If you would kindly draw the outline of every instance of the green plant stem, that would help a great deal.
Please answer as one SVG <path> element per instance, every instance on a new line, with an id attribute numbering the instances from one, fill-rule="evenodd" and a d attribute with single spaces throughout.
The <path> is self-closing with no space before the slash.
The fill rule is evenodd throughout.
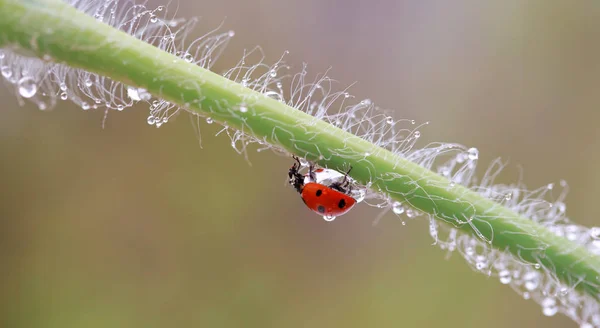
<path id="1" fill-rule="evenodd" d="M 100 22 L 60 0 L 0 0 L 0 47 L 13 49 L 41 58 L 48 56 L 54 61 L 109 77 L 114 80 L 146 89 L 153 94 L 207 116 L 218 122 L 243 131 L 300 156 L 306 156 L 322 165 L 335 168 L 352 165 L 352 177 L 365 184 L 373 177 L 394 177 L 387 179 L 374 179 L 373 188 L 387 191 L 398 201 L 407 202 L 419 210 L 432 214 L 471 233 L 474 227 L 496 248 L 508 250 L 526 262 L 539 263 L 569 285 L 583 279 L 576 288 L 598 299 L 600 258 L 591 254 L 585 249 L 552 233 L 540 225 L 460 185 L 451 185 L 448 180 L 416 164 L 402 159 L 386 150 L 264 95 L 246 88 L 221 76 L 180 59 Z M 366 154 L 352 159 L 333 151 L 342 149 L 351 154 Z M 248 112 L 230 110 L 241 106 L 248 106 Z M 466 218 L 476 218 L 469 224 L 465 224 Z M 322 158 L 316 158 L 313 154 L 321 154 Z"/>

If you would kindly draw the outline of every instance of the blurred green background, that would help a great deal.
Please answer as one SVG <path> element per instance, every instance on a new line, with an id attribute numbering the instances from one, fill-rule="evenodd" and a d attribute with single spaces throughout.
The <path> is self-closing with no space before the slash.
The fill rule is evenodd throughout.
<path id="1" fill-rule="evenodd" d="M 0 151 L 2 155 L 0 213 L 1 327 L 467 327 L 575 327 L 573 323 L 561 315 L 545 318 L 537 304 L 524 300 L 498 281 L 473 272 L 456 253 L 445 261 L 446 253 L 431 245 L 426 219 L 411 221 L 405 226 L 391 212 L 374 228 L 372 222 L 379 210 L 363 205 L 330 224 L 308 211 L 285 179 L 290 159 L 270 153 L 249 152 L 250 165 L 230 148 L 227 136 L 214 137 L 218 126 L 202 124 L 202 150 L 186 114 L 158 129 L 146 124 L 147 109 L 142 106 L 109 115 L 105 129 L 101 129 L 103 112 L 88 113 L 62 102 L 53 112 L 41 112 L 30 104 L 20 108 L 8 88 L 1 87 L 0 96 L 3 116 L 0 122 Z M 259 0 L 178 1 L 178 17 L 203 16 L 197 37 L 225 20 L 224 29 L 235 29 L 236 36 L 215 69 L 220 72 L 236 64 L 245 48 L 261 45 L 272 62 L 288 49 L 291 53 L 287 60 L 298 71 L 304 61 L 315 75 L 332 66 L 331 76 L 340 81 L 340 89 L 358 80 L 351 90 L 358 99 L 371 98 L 381 107 L 394 109 L 396 117 L 432 122 L 422 132 L 424 141 L 458 142 L 480 148 L 481 170 L 496 156 L 511 160 L 504 182 L 514 182 L 522 165 L 526 184 L 533 188 L 565 178 L 570 184 L 567 213 L 578 223 L 598 226 L 599 162 L 600 4 L 592 1 L 466 1 Z M 149 1 L 152 6 L 165 2 Z"/>

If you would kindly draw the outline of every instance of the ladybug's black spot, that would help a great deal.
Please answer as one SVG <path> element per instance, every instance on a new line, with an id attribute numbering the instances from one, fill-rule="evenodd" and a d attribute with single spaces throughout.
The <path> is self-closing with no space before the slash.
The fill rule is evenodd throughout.
<path id="1" fill-rule="evenodd" d="M 341 199 L 338 204 L 338 206 L 341 210 L 342 209 L 346 206 L 346 203 L 344 199 Z"/>
<path id="2" fill-rule="evenodd" d="M 318 197 L 322 195 L 322 190 L 320 189 L 319 188 L 316 192 L 316 196 Z"/>
<path id="3" fill-rule="evenodd" d="M 324 206 L 323 205 L 319 205 L 317 208 L 318 212 L 323 214 L 323 212 L 324 214 L 326 210 Z"/>

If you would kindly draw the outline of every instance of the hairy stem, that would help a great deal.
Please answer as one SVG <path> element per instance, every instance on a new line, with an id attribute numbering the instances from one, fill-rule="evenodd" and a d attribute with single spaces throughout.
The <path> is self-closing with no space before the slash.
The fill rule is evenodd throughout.
<path id="1" fill-rule="evenodd" d="M 471 233 L 478 230 L 478 235 L 500 249 L 509 251 L 524 262 L 538 264 L 561 280 L 598 299 L 599 291 L 600 259 L 576 244 L 557 236 L 540 225 L 460 185 L 455 185 L 443 177 L 314 117 L 278 101 L 158 49 L 127 34 L 102 23 L 59 0 L 0 0 L 0 47 L 13 49 L 23 53 L 87 70 L 133 86 L 143 88 L 160 97 L 244 132 L 300 156 L 305 156 L 321 165 L 336 168 L 352 165 L 352 177 L 363 184 L 373 180 L 373 189 L 389 193 L 393 197 Z M 346 149 L 345 155 L 332 150 Z M 347 154 L 362 154 L 350 159 Z M 233 112 L 231 108 L 247 109 Z"/>

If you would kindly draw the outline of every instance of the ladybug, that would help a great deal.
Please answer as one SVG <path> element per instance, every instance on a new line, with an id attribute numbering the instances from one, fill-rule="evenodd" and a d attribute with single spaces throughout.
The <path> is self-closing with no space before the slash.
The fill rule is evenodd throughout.
<path id="1" fill-rule="evenodd" d="M 301 164 L 299 158 L 293 155 L 295 162 L 289 170 L 289 182 L 296 190 L 300 195 L 307 207 L 316 213 L 322 215 L 325 220 L 330 221 L 348 212 L 356 203 L 356 199 L 351 196 L 352 192 L 351 180 L 347 177 L 352 167 L 344 174 L 334 170 L 320 168 L 315 170 L 314 166 L 311 162 L 308 174 L 302 175 L 299 171 Z"/>

